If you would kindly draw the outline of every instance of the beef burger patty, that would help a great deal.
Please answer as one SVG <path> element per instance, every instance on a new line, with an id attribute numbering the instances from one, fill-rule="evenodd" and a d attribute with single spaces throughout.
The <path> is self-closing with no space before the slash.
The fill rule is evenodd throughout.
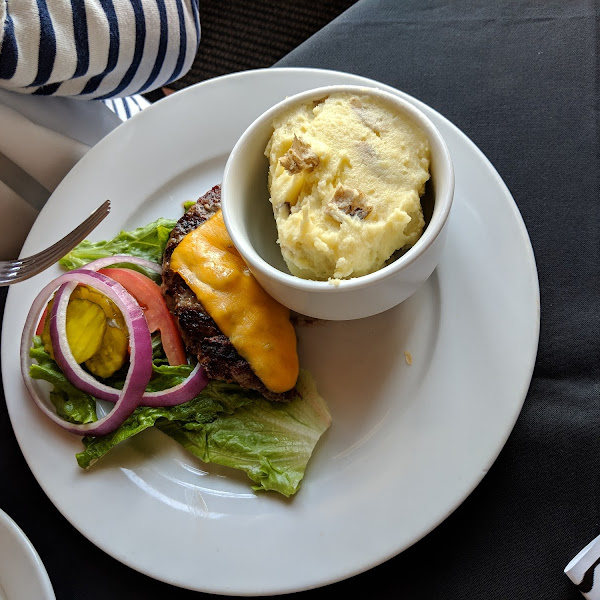
<path id="1" fill-rule="evenodd" d="M 179 220 L 170 235 L 163 257 L 163 277 L 162 290 L 167 306 L 174 316 L 188 353 L 195 354 L 209 378 L 229 382 L 235 382 L 245 388 L 259 391 L 266 399 L 287 402 L 299 394 L 295 389 L 282 393 L 275 393 L 269 390 L 253 372 L 248 362 L 240 356 L 230 341 L 223 333 L 181 276 L 170 269 L 170 262 L 173 251 L 187 234 L 198 227 L 220 209 L 221 189 L 219 184 L 202 196 L 198 200 Z"/>

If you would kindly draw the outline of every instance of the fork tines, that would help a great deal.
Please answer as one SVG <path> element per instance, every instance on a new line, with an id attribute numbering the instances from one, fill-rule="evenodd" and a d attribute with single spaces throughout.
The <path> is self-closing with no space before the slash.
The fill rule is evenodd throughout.
<path id="1" fill-rule="evenodd" d="M 61 258 L 71 250 L 87 236 L 110 212 L 110 200 L 107 200 L 84 221 L 72 231 L 53 245 L 42 251 L 31 256 L 10 261 L 0 261 L 0 286 L 9 285 L 29 278 L 41 272 Z"/>

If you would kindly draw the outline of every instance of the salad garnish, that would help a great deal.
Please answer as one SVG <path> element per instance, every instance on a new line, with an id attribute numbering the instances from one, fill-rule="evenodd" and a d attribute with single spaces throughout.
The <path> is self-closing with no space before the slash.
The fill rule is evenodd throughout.
<path id="1" fill-rule="evenodd" d="M 21 361 L 25 383 L 35 403 L 57 424 L 82 438 L 84 449 L 76 455 L 79 466 L 86 469 L 118 444 L 150 427 L 157 428 L 202 460 L 243 470 L 255 484 L 254 489 L 273 490 L 287 496 L 296 494 L 315 446 L 332 421 L 331 417 L 310 373 L 302 369 L 296 386 L 299 396 L 288 403 L 274 402 L 237 384 L 208 379 L 195 358 L 187 355 L 176 326 L 160 294 L 161 257 L 174 222 L 163 218 L 144 227 L 122 232 L 115 239 L 96 243 L 85 241 L 60 261 L 61 266 L 70 270 L 46 286 L 34 301 L 22 336 Z M 112 360 L 111 347 L 103 338 L 119 327 L 127 336 L 126 361 Z M 45 380 L 51 384 L 51 394 L 42 393 L 34 380 Z M 69 318 L 69 306 L 76 301 L 82 305 L 72 313 L 80 318 Z M 85 323 L 78 332 L 69 334 L 69 323 Z M 75 347 L 74 339 L 81 340 L 81 348 Z"/>

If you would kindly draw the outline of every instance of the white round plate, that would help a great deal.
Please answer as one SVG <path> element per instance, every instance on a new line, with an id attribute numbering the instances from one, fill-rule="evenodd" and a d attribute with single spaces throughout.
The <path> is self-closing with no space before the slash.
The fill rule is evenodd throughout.
<path id="1" fill-rule="evenodd" d="M 448 143 L 456 169 L 456 190 L 445 256 L 422 290 L 395 309 L 367 320 L 300 325 L 298 332 L 301 361 L 313 374 L 330 407 L 334 423 L 319 442 L 299 492 L 290 501 L 272 493 L 254 493 L 245 475 L 201 463 L 157 431 L 147 431 L 117 448 L 86 472 L 77 467 L 74 454 L 82 448 L 79 440 L 51 423 L 28 398 L 19 373 L 18 342 L 30 303 L 45 283 L 60 273 L 58 266 L 9 290 L 2 341 L 2 364 L 6 399 L 13 428 L 29 467 L 53 503 L 82 534 L 110 555 L 137 570 L 167 583 L 204 592 L 240 595 L 270 595 L 310 589 L 358 574 L 396 555 L 431 531 L 467 497 L 492 465 L 512 429 L 527 393 L 537 350 L 539 327 L 539 290 L 533 251 L 519 211 L 499 175 L 477 147 L 451 123 L 421 102 L 377 82 L 344 73 L 307 69 L 268 69 L 240 73 L 211 80 L 176 93 L 140 113 L 108 135 L 82 159 L 56 190 L 34 225 L 22 253 L 28 255 L 52 243 L 108 197 L 112 200 L 112 213 L 89 238 L 96 240 L 111 238 L 121 230 L 138 227 L 160 217 L 179 218 L 183 201 L 195 199 L 220 181 L 228 154 L 245 127 L 266 108 L 288 95 L 310 88 L 339 83 L 379 86 L 412 101 L 433 120 Z"/>
<path id="2" fill-rule="evenodd" d="M 55 595 L 50 580 L 43 564 L 36 550 L 20 527 L 4 511 L 0 510 L 0 600 L 20 599 L 55 600 Z"/>

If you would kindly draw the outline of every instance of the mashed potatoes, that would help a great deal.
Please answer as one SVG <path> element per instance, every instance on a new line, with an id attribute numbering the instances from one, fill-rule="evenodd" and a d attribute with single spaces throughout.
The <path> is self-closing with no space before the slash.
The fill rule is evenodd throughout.
<path id="1" fill-rule="evenodd" d="M 269 190 L 278 232 L 278 242 L 291 274 L 307 279 L 336 280 L 364 275 L 381 268 L 396 250 L 413 245 L 423 232 L 424 222 L 420 199 L 429 176 L 429 148 L 426 136 L 415 124 L 392 111 L 386 104 L 365 94 L 336 93 L 318 102 L 312 102 L 290 110 L 273 122 L 274 132 L 264 152 L 269 159 Z"/>

